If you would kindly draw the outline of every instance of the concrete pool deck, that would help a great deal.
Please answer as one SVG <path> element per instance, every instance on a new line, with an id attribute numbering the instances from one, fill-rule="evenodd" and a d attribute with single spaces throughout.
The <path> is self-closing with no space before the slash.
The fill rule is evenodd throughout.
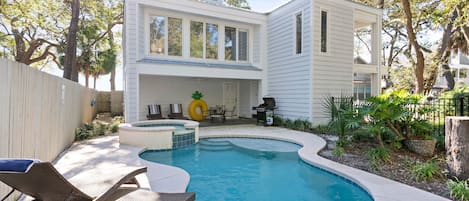
<path id="1" fill-rule="evenodd" d="M 419 200 L 446 201 L 447 199 L 431 193 L 360 170 L 340 164 L 322 157 L 317 154 L 326 144 L 325 140 L 318 136 L 308 133 L 273 127 L 263 127 L 251 125 L 244 125 L 242 126 L 227 126 L 200 128 L 200 138 L 221 137 L 245 137 L 264 138 L 282 140 L 296 143 L 303 146 L 298 152 L 300 157 L 306 162 L 344 177 L 358 184 L 371 194 L 375 201 L 398 201 Z M 142 183 L 144 187 L 150 188 L 154 191 L 159 192 L 184 192 L 189 182 L 190 177 L 188 173 L 179 168 L 145 161 L 139 158 L 138 155 L 143 149 L 125 145 L 120 145 L 117 136 L 106 136 L 108 137 L 99 138 L 73 144 L 71 147 L 60 156 L 55 164 L 56 168 L 67 178 L 71 178 L 80 171 L 92 168 L 107 168 L 111 170 L 114 166 L 122 164 L 148 166 L 147 178 L 143 175 L 138 178 Z"/>

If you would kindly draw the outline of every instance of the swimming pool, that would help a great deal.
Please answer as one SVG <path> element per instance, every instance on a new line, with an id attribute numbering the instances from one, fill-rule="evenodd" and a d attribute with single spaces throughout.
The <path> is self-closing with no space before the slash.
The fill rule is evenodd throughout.
<path id="1" fill-rule="evenodd" d="M 366 191 L 348 180 L 307 164 L 298 157 L 297 150 L 302 147 L 295 144 L 276 140 L 240 138 L 214 138 L 200 140 L 198 144 L 190 147 L 168 151 L 148 151 L 141 153 L 140 157 L 146 160 L 175 166 L 183 168 L 192 176 L 187 191 L 197 192 L 197 200 L 204 201 L 217 201 L 221 200 L 232 201 L 262 201 L 267 200 L 290 201 L 305 200 L 324 201 L 341 200 L 368 201 L 373 200 Z"/>

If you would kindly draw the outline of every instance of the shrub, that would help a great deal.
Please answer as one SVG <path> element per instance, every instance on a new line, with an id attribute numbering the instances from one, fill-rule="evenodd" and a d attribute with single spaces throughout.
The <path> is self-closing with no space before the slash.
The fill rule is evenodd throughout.
<path id="1" fill-rule="evenodd" d="M 314 133 L 321 134 L 325 134 L 329 133 L 329 128 L 327 126 L 321 125 L 319 125 L 315 127 L 311 127 L 312 132 Z"/>
<path id="2" fill-rule="evenodd" d="M 93 125 L 91 124 L 85 124 L 75 130 L 75 140 L 77 140 L 79 141 L 91 138 L 93 135 Z"/>
<path id="3" fill-rule="evenodd" d="M 469 201 L 469 186 L 468 184 L 469 180 L 464 181 L 460 181 L 456 180 L 457 181 L 449 180 L 447 183 L 448 187 L 450 191 L 450 194 L 452 198 L 457 199 L 461 201 Z"/>
<path id="4" fill-rule="evenodd" d="M 417 162 L 416 164 L 411 167 L 411 171 L 414 178 L 418 181 L 425 181 L 433 179 L 435 177 L 442 177 L 442 175 L 440 171 L 440 168 L 434 159 L 433 160 L 426 162 Z"/>
<path id="5" fill-rule="evenodd" d="M 112 133 L 117 133 L 119 130 L 119 124 L 118 123 L 114 123 L 109 126 L 109 131 Z"/>
<path id="6" fill-rule="evenodd" d="M 278 116 L 274 116 L 273 123 L 274 126 L 278 126 L 280 127 L 284 125 L 284 119 L 283 121 L 282 117 Z"/>
<path id="7" fill-rule="evenodd" d="M 100 122 L 94 124 L 94 130 L 93 128 L 94 134 L 94 135 L 101 136 L 105 135 L 108 129 L 107 125 L 102 123 L 98 123 Z"/>
<path id="8" fill-rule="evenodd" d="M 302 120 L 298 119 L 294 121 L 293 124 L 295 130 L 301 130 L 301 131 L 305 130 L 305 128 L 304 121 Z"/>
<path id="9" fill-rule="evenodd" d="M 285 119 L 283 125 L 284 127 L 292 129 L 293 127 L 294 129 L 294 124 L 292 120 L 288 119 Z"/>
<path id="10" fill-rule="evenodd" d="M 336 158 L 340 158 L 345 154 L 345 150 L 344 148 L 340 146 L 336 146 L 332 152 L 332 156 Z"/>
<path id="11" fill-rule="evenodd" d="M 389 152 L 386 148 L 382 147 L 377 147 L 379 148 L 373 148 L 368 151 L 367 154 L 368 157 L 372 166 L 376 168 L 376 167 L 380 166 L 383 162 L 388 162 L 390 161 L 390 157 Z"/>

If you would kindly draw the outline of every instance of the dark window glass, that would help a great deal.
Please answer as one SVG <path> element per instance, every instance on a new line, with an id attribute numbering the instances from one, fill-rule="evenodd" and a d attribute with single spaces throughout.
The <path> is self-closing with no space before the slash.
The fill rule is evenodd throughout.
<path id="1" fill-rule="evenodd" d="M 302 14 L 297 14 L 296 17 L 296 54 L 301 54 L 302 52 Z"/>
<path id="2" fill-rule="evenodd" d="M 225 27 L 225 60 L 229 60 L 236 61 L 236 46 L 237 42 L 236 37 L 236 28 L 229 27 Z"/>
<path id="3" fill-rule="evenodd" d="M 327 52 L 327 17 L 328 15 L 326 11 L 321 11 L 321 52 Z"/>

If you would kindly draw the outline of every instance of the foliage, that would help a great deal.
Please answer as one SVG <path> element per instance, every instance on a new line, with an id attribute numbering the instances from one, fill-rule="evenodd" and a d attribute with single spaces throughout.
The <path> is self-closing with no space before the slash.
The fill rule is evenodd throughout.
<path id="1" fill-rule="evenodd" d="M 75 140 L 79 141 L 89 139 L 94 137 L 106 135 L 111 133 L 115 133 L 118 132 L 119 127 L 119 123 L 124 122 L 118 117 L 119 118 L 114 118 L 112 123 L 105 123 L 96 121 L 92 123 L 88 123 L 84 124 L 80 127 L 75 130 Z"/>
<path id="2" fill-rule="evenodd" d="M 279 127 L 283 126 L 284 122 L 285 121 L 281 118 L 283 117 L 278 116 L 274 116 L 273 119 L 273 126 L 279 126 Z"/>
<path id="3" fill-rule="evenodd" d="M 332 152 L 332 156 L 334 156 L 336 158 L 340 158 L 345 154 L 345 150 L 344 148 L 340 146 L 336 146 Z"/>
<path id="4" fill-rule="evenodd" d="M 346 135 L 351 131 L 359 127 L 359 122 L 361 121 L 361 117 L 354 108 L 352 98 L 343 96 L 338 98 L 330 97 L 326 97 L 323 103 L 324 112 L 331 118 L 328 124 L 329 129 L 339 135 L 339 140 L 346 141 L 347 137 Z"/>
<path id="5" fill-rule="evenodd" d="M 390 162 L 390 156 L 389 152 L 386 148 L 382 147 L 377 147 L 379 148 L 373 148 L 371 149 L 366 153 L 370 161 L 372 166 L 376 168 L 380 166 L 383 162 Z"/>
<path id="6" fill-rule="evenodd" d="M 311 129 L 313 133 L 322 134 L 326 134 L 330 132 L 330 130 L 328 126 L 321 125 L 317 125 L 319 126 L 311 127 Z"/>
<path id="7" fill-rule="evenodd" d="M 462 86 L 456 87 L 452 90 L 450 91 L 444 92 L 438 97 L 441 99 L 450 99 L 457 98 L 461 96 L 468 95 L 469 93 L 469 87 L 464 85 Z"/>
<path id="8" fill-rule="evenodd" d="M 452 198 L 457 199 L 461 201 L 469 201 L 469 180 L 461 181 L 455 180 L 457 181 L 449 180 L 447 183 L 448 187 L 450 191 L 450 194 Z"/>
<path id="9" fill-rule="evenodd" d="M 286 128 L 290 128 L 290 129 L 294 128 L 294 124 L 292 120 L 288 119 L 285 119 L 284 122 L 283 126 Z"/>
<path id="10" fill-rule="evenodd" d="M 224 0 L 226 4 L 230 5 L 230 6 L 246 9 L 250 10 L 251 9 L 248 2 L 245 0 Z"/>
<path id="11" fill-rule="evenodd" d="M 200 91 L 196 91 L 192 94 L 192 98 L 195 100 L 200 100 L 203 96 L 201 92 Z"/>
<path id="12" fill-rule="evenodd" d="M 427 181 L 435 178 L 436 177 L 442 177 L 442 175 L 440 171 L 440 168 L 435 160 L 437 159 L 435 158 L 427 162 L 418 162 L 414 165 L 411 167 L 411 171 L 414 178 L 418 181 Z"/>

